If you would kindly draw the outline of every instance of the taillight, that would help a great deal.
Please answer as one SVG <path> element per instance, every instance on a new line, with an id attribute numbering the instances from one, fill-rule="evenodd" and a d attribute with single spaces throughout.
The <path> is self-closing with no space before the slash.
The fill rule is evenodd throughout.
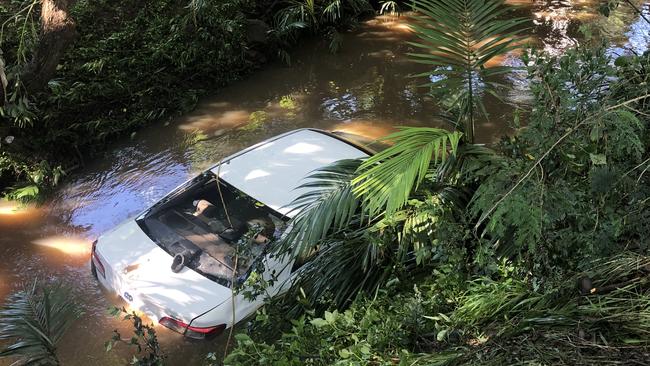
<path id="1" fill-rule="evenodd" d="M 220 333 L 226 328 L 226 324 L 221 324 L 216 326 L 208 327 L 198 327 L 190 326 L 183 322 L 179 320 L 169 317 L 164 317 L 159 320 L 159 324 L 160 324 L 186 336 L 192 338 L 200 339 L 216 335 Z"/>
<path id="2" fill-rule="evenodd" d="M 105 270 L 104 266 L 96 252 L 97 239 L 92 243 L 91 260 L 95 265 L 96 272 L 99 273 L 105 278 Z"/>

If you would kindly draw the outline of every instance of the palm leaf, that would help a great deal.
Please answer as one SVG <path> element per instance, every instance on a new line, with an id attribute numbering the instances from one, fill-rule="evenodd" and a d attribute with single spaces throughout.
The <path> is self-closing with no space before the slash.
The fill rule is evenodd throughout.
<path id="1" fill-rule="evenodd" d="M 339 309 L 345 306 L 361 291 L 373 292 L 380 284 L 385 283 L 390 270 L 390 266 L 384 265 L 378 265 L 380 261 L 391 258 L 384 253 L 386 249 L 368 239 L 363 229 L 349 231 L 341 235 L 331 236 L 320 243 L 318 253 L 299 269 L 291 288 L 292 292 L 305 291 L 310 295 L 306 298 L 314 306 L 323 299 L 330 297 Z M 288 298 L 295 298 L 293 295 Z"/>
<path id="2" fill-rule="evenodd" d="M 375 217 L 385 212 L 391 214 L 403 207 L 412 192 L 424 179 L 432 163 L 443 162 L 447 160 L 449 153 L 455 154 L 462 134 L 456 131 L 452 132 L 436 128 L 414 127 L 407 127 L 386 137 L 385 140 L 393 141 L 394 145 L 366 160 L 359 168 L 359 175 L 352 180 L 354 194 L 362 199 L 365 210 L 370 217 Z"/>
<path id="3" fill-rule="evenodd" d="M 310 191 L 300 196 L 291 204 L 297 213 L 291 221 L 291 228 L 278 244 L 279 251 L 284 253 L 291 252 L 295 256 L 304 256 L 319 242 L 332 232 L 342 230 L 348 227 L 351 221 L 358 212 L 360 201 L 352 192 L 351 180 L 361 163 L 361 160 L 341 160 L 314 172 L 306 178 L 306 183 L 297 188 L 306 188 Z"/>
<path id="4" fill-rule="evenodd" d="M 323 10 L 323 16 L 333 22 L 334 22 L 341 17 L 341 0 L 332 0 Z"/>
<path id="5" fill-rule="evenodd" d="M 447 100 L 446 104 L 453 106 L 459 119 L 465 121 L 464 131 L 469 142 L 473 142 L 474 118 L 477 110 L 486 112 L 478 95 L 496 86 L 495 82 L 487 83 L 486 79 L 507 71 L 505 67 L 490 68 L 488 64 L 493 58 L 507 53 L 517 48 L 520 40 L 521 25 L 528 21 L 524 18 L 514 18 L 500 19 L 508 15 L 511 9 L 503 0 L 456 0 L 452 1 L 432 0 L 413 0 L 413 9 L 418 13 L 413 16 L 414 21 L 411 27 L 421 41 L 409 43 L 422 51 L 409 54 L 413 61 L 430 66 L 430 72 L 414 75 L 418 77 L 444 76 L 423 85 L 430 87 L 435 91 L 444 91 L 445 96 L 452 96 L 453 100 Z"/>
<path id="6" fill-rule="evenodd" d="M 443 149 L 444 144 L 440 142 L 437 156 L 432 150 L 428 159 L 439 163 L 445 157 L 444 162 L 433 166 L 429 162 L 423 166 L 427 181 L 426 204 L 418 207 L 411 205 L 389 216 L 381 213 L 370 219 L 362 197 L 355 196 L 352 180 L 367 162 L 356 160 L 343 160 L 314 172 L 301 187 L 310 188 L 310 192 L 301 196 L 292 204 L 298 212 L 291 221 L 289 229 L 276 248 L 282 253 L 304 258 L 309 254 L 309 260 L 299 269 L 291 288 L 296 296 L 301 290 L 309 293 L 308 300 L 315 301 L 329 295 L 339 307 L 346 305 L 359 291 L 372 291 L 385 282 L 395 264 L 410 268 L 417 262 L 413 250 L 421 246 L 431 245 L 433 228 L 440 215 L 461 210 L 467 205 L 466 192 L 453 186 L 459 181 L 458 176 L 474 170 L 495 154 L 490 150 L 479 146 L 464 144 L 456 147 L 461 134 L 433 129 L 413 129 L 425 135 L 420 138 L 430 143 L 433 135 L 453 135 L 453 141 L 447 143 L 448 148 Z M 382 235 L 387 230 L 397 230 L 401 235 L 401 239 L 394 242 L 392 235 Z M 394 154 L 377 155 L 381 161 Z M 371 167 L 385 163 L 381 162 L 375 164 L 369 163 Z"/>
<path id="7" fill-rule="evenodd" d="M 74 320 L 80 316 L 80 312 L 72 301 L 68 290 L 61 287 L 41 288 L 35 284 L 10 296 L 5 305 L 0 311 L 0 340 L 14 340 L 14 343 L 0 350 L 0 358 L 7 357 L 18 358 L 17 363 L 25 365 L 47 364 L 54 365 L 59 364 L 56 355 L 56 346 Z"/>

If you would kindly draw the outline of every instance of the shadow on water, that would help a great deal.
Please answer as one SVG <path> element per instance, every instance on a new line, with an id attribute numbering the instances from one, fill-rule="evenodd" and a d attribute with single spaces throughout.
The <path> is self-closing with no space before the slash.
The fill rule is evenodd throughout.
<path id="1" fill-rule="evenodd" d="M 292 57 L 293 66 L 272 65 L 204 100 L 194 112 L 165 124 L 160 124 L 143 129 L 131 140 L 122 141 L 69 180 L 47 204 L 40 208 L 20 207 L 10 203 L 0 205 L 0 299 L 34 279 L 44 283 L 62 282 L 72 286 L 74 295 L 82 305 L 85 315 L 69 330 L 61 348 L 62 361 L 67 365 L 104 365 L 123 364 L 131 357 L 124 349 L 105 353 L 104 342 L 110 338 L 114 328 L 128 335 L 128 324 L 109 318 L 106 311 L 116 297 L 101 291 L 90 274 L 88 251 L 94 238 L 142 210 L 189 177 L 230 154 L 271 136 L 299 127 L 315 127 L 361 135 L 372 140 L 385 135 L 401 125 L 448 127 L 435 117 L 440 112 L 426 91 L 416 86 L 422 82 L 407 76 L 426 70 L 407 60 L 406 53 L 413 50 L 405 41 L 413 39 L 404 16 L 399 18 L 381 16 L 364 23 L 353 33 L 344 35 L 343 50 L 337 55 L 328 54 L 326 46 L 316 41 L 306 41 Z M 532 27 L 529 31 L 529 42 L 555 56 L 580 42 L 580 25 L 588 23 L 605 32 L 612 41 L 611 54 L 646 51 L 650 35 L 649 26 L 630 11 L 617 11 L 608 19 L 601 18 L 595 13 L 596 5 L 592 0 L 537 1 L 509 0 L 519 6 L 522 15 L 532 15 Z M 510 87 L 504 103 L 488 100 L 489 121 L 480 121 L 476 134 L 480 142 L 490 142 L 509 131 L 508 123 L 516 106 L 528 103 L 527 84 L 524 76 L 512 75 L 502 81 Z M 226 338 L 221 337 L 209 342 L 191 342 L 158 326 L 162 344 L 171 364 L 199 364 L 208 351 L 220 353 Z M 499 61 L 505 64 L 519 65 L 518 56 L 512 53 Z"/>

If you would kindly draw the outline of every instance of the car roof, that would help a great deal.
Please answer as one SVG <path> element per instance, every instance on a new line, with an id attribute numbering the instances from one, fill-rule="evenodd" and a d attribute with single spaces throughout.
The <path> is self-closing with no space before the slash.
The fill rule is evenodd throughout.
<path id="1" fill-rule="evenodd" d="M 306 188 L 296 189 L 307 181 L 306 177 L 313 171 L 328 165 L 337 160 L 361 158 L 369 156 L 368 152 L 346 140 L 326 132 L 314 129 L 301 129 L 289 132 L 264 141 L 226 159 L 222 163 L 211 168 L 212 172 L 239 190 L 279 213 L 290 218 L 294 216 L 297 212 L 291 204 L 298 196 L 310 191 Z"/>

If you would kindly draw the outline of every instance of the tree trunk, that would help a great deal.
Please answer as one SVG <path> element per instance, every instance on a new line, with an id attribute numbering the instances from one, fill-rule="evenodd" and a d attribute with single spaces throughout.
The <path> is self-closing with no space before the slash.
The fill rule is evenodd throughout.
<path id="1" fill-rule="evenodd" d="M 35 93 L 43 90 L 54 75 L 56 69 L 68 46 L 73 42 L 77 35 L 74 20 L 68 15 L 69 10 L 77 0 L 42 0 L 41 13 L 41 26 L 40 37 L 32 59 L 26 67 L 23 77 L 23 82 L 29 93 Z"/>

